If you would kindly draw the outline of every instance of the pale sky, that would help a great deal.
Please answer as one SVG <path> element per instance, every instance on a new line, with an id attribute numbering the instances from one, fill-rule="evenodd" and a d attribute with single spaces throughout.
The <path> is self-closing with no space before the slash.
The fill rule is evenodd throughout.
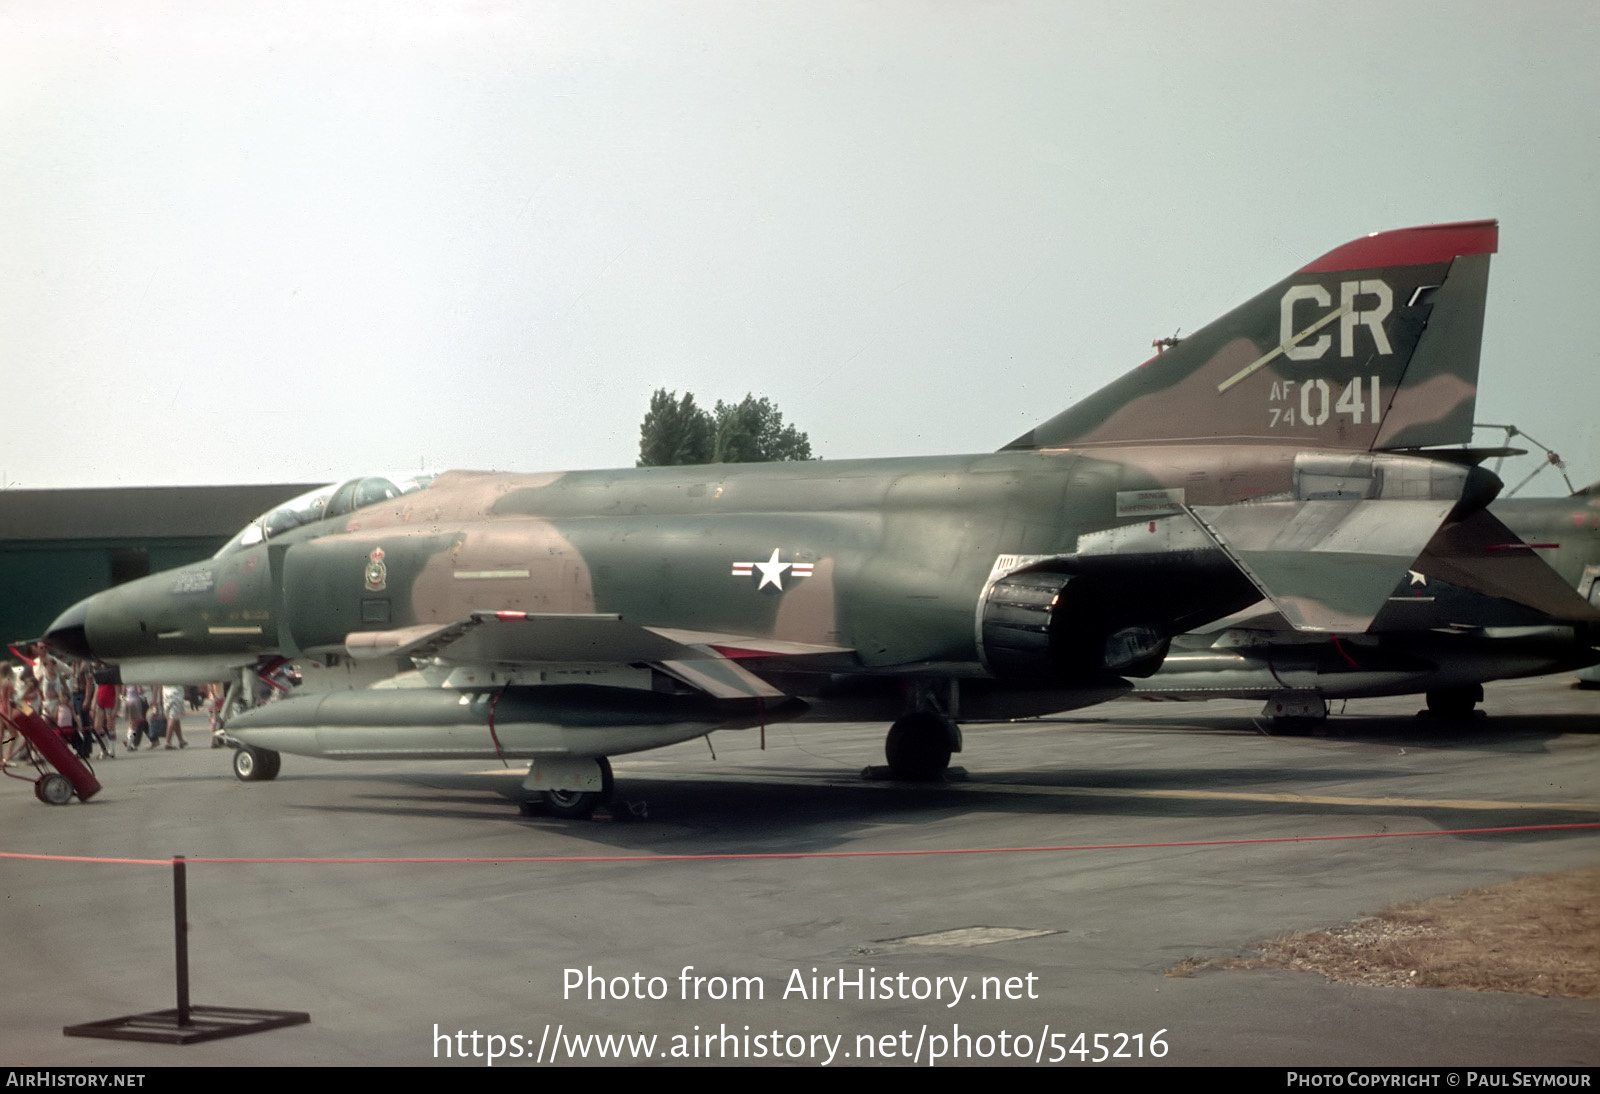
<path id="1" fill-rule="evenodd" d="M 1600 477 L 1594 269 L 1600 244 L 1600 6 L 1577 3 L 926 2 L 424 3 L 0 0 L 0 469 L 6 487 L 317 481 L 425 466 L 523 470 L 631 466 L 652 389 L 692 390 L 703 403 L 765 394 L 826 458 L 990 451 L 1141 362 L 1155 337 L 1195 329 L 1329 249 L 1374 229 L 1499 217 L 1502 247 L 1492 266 L 1478 420 L 1514 423 L 1564 454 L 1578 486 Z"/>

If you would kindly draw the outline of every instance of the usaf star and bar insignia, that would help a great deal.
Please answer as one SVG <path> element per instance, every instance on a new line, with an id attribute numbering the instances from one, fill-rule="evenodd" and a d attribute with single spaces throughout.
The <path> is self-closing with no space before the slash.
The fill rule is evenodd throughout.
<path id="1" fill-rule="evenodd" d="M 731 575 L 735 577 L 754 577 L 759 575 L 758 592 L 770 586 L 781 592 L 784 588 L 783 582 L 786 575 L 791 578 L 811 577 L 815 564 L 802 562 L 783 562 L 780 558 L 780 549 L 775 548 L 766 561 L 736 562 L 732 564 Z"/>

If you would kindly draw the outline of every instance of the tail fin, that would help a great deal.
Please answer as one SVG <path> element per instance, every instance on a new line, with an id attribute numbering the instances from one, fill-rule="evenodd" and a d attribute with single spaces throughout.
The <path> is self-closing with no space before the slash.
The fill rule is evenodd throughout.
<path id="1" fill-rule="evenodd" d="M 1471 438 L 1489 258 L 1497 250 L 1498 224 L 1487 220 L 1379 232 L 1337 248 L 1005 447 L 1015 449 L 1163 443 L 1229 443 L 1301 445 L 1326 450 L 1388 450 L 1465 443 Z"/>

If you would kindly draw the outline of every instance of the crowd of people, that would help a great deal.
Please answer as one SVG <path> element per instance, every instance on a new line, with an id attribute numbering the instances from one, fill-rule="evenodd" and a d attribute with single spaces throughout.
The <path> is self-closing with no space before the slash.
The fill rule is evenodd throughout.
<path id="1" fill-rule="evenodd" d="M 120 742 L 129 750 L 163 748 L 170 750 L 189 747 L 183 732 L 184 719 L 207 710 L 214 748 L 220 741 L 219 722 L 224 689 L 219 683 L 205 688 L 179 685 L 117 686 L 114 669 L 96 668 L 94 663 L 63 658 L 39 644 L 19 651 L 20 664 L 0 661 L 0 722 L 7 723 L 0 751 L 0 766 L 35 762 L 34 751 L 24 736 L 8 725 L 15 712 L 36 713 L 51 725 L 80 759 L 112 759 L 116 756 L 120 725 L 127 725 Z"/>

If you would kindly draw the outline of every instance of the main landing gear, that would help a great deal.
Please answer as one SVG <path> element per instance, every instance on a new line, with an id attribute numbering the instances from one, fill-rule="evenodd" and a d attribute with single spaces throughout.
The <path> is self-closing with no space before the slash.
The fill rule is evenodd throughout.
<path id="1" fill-rule="evenodd" d="M 1474 716 L 1476 705 L 1484 699 L 1484 692 L 1481 684 L 1476 684 L 1428 691 L 1426 695 L 1426 715 L 1437 719 L 1453 721 L 1466 721 Z"/>
<path id="2" fill-rule="evenodd" d="M 942 778 L 953 753 L 962 750 L 961 731 L 953 719 L 933 711 L 923 710 L 905 715 L 893 723 L 886 737 L 885 752 L 890 772 L 894 778 L 910 781 L 930 781 Z"/>
<path id="3" fill-rule="evenodd" d="M 1262 733 L 1268 736 L 1308 736 L 1325 724 L 1328 714 L 1328 703 L 1322 696 L 1313 692 L 1285 692 L 1270 696 L 1260 715 L 1269 721 L 1260 724 Z"/>
<path id="4" fill-rule="evenodd" d="M 607 758 L 601 756 L 592 762 L 598 767 L 600 790 L 588 791 L 576 789 L 553 789 L 543 791 L 534 797 L 524 800 L 519 807 L 522 816 L 532 816 L 541 813 L 563 819 L 585 819 L 592 815 L 596 808 L 611 799 L 613 791 L 612 769 Z"/>

